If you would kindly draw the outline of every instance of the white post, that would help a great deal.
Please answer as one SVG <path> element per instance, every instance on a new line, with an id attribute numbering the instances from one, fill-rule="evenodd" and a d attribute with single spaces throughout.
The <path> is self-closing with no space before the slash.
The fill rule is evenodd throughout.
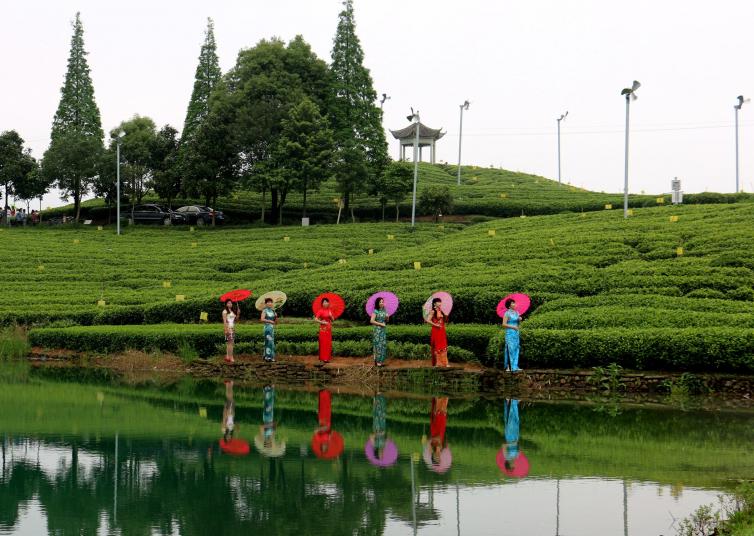
<path id="1" fill-rule="evenodd" d="M 458 161 L 457 176 L 457 185 L 460 186 L 461 184 L 461 164 L 462 142 L 462 136 L 463 116 L 464 106 L 463 104 L 459 106 L 460 110 L 459 131 Z"/>
<path id="2" fill-rule="evenodd" d="M 412 205 L 411 226 L 415 227 L 416 198 L 418 175 L 418 150 L 419 144 L 420 122 L 419 112 L 417 111 L 414 115 L 416 129 L 414 145 L 414 178 L 413 182 Z"/>
<path id="3" fill-rule="evenodd" d="M 120 202 L 121 198 L 120 191 L 120 148 L 121 144 L 119 138 L 116 145 L 117 163 L 117 168 L 116 173 L 117 177 L 116 182 L 116 202 L 117 206 L 116 213 L 116 234 L 119 235 L 121 234 L 120 224 L 121 226 L 120 211 Z"/>
<path id="4" fill-rule="evenodd" d="M 629 120 L 630 100 L 631 94 L 626 94 L 626 112 L 625 135 L 625 156 L 624 179 L 624 218 L 628 218 L 628 173 L 629 151 Z"/>
<path id="5" fill-rule="evenodd" d="M 735 192 L 738 193 L 739 191 L 739 112 L 740 106 L 734 106 L 735 114 Z"/>
<path id="6" fill-rule="evenodd" d="M 561 185 L 561 154 L 560 133 L 560 129 L 561 117 L 557 121 L 557 151 L 558 173 L 558 181 Z"/>

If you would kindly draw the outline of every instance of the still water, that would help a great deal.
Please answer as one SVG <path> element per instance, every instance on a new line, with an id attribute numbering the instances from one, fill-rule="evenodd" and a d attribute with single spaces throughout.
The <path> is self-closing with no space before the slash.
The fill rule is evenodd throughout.
<path id="1" fill-rule="evenodd" d="M 681 519 L 729 490 L 735 479 L 754 476 L 754 418 L 748 412 L 687 410 L 496 399 L 401 396 L 389 393 L 350 394 L 336 390 L 294 389 L 184 380 L 174 385 L 133 387 L 100 381 L 85 383 L 34 378 L 22 383 L 0 384 L 0 431 L 2 435 L 2 472 L 0 476 L 0 535 L 220 535 L 224 534 L 369 535 L 636 535 L 674 535 Z"/>

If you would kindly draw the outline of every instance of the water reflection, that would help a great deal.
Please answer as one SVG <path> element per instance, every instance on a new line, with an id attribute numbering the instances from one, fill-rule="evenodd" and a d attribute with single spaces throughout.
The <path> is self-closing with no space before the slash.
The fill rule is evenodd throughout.
<path id="1" fill-rule="evenodd" d="M 223 409 L 222 421 L 221 428 L 223 435 L 219 442 L 220 450 L 225 453 L 236 456 L 243 456 L 248 455 L 250 451 L 250 447 L 248 442 L 239 438 L 234 438 L 234 434 L 236 430 L 235 415 L 235 405 L 233 389 L 234 384 L 232 380 L 225 380 L 225 403 Z"/>
<path id="2" fill-rule="evenodd" d="M 682 411 L 626 408 L 616 418 L 594 412 L 591 406 L 495 400 L 387 397 L 383 392 L 364 397 L 322 391 L 306 392 L 223 384 L 186 392 L 37 382 L 20 386 L 5 384 L 0 392 L 0 430 L 4 430 L 0 479 L 0 534 L 288 534 L 483 535 L 488 534 L 673 535 L 674 523 L 702 504 L 712 502 L 730 479 L 754 475 L 750 450 L 754 435 L 750 413 Z M 255 452 L 242 456 L 217 455 L 219 422 L 224 444 L 243 440 L 246 422 L 254 431 Z M 524 450 L 536 463 L 522 471 Z M 443 454 L 454 450 L 443 473 Z M 525 472 L 528 478 L 508 474 L 505 470 Z"/>

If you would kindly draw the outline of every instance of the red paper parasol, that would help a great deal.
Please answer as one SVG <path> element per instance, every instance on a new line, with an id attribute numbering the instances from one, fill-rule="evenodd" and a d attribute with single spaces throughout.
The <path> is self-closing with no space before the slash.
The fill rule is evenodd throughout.
<path id="1" fill-rule="evenodd" d="M 333 459 L 338 457 L 344 451 L 344 440 L 341 434 L 333 430 L 328 431 L 317 431 L 313 434 L 311 447 L 315 455 L 321 459 Z"/>
<path id="2" fill-rule="evenodd" d="M 505 456 L 504 449 L 501 448 L 496 455 L 496 463 L 501 471 L 508 476 L 515 478 L 522 478 L 527 476 L 530 469 L 530 465 L 528 459 L 523 452 L 519 453 L 513 460 L 509 461 L 510 469 L 505 466 L 506 461 Z"/>
<path id="3" fill-rule="evenodd" d="M 322 307 L 322 300 L 326 298 L 329 300 L 330 309 L 334 318 L 340 317 L 343 313 L 345 309 L 345 303 L 342 297 L 335 293 L 327 292 L 316 297 L 312 304 L 312 308 L 315 315 L 316 315 Z"/>
<path id="4" fill-rule="evenodd" d="M 366 313 L 371 316 L 375 309 L 376 303 L 379 298 L 383 298 L 384 302 L 385 310 L 388 316 L 392 316 L 397 311 L 399 304 L 399 299 L 394 293 L 387 291 L 381 291 L 373 294 L 366 302 Z"/>
<path id="5" fill-rule="evenodd" d="M 498 303 L 497 309 L 497 313 L 500 318 L 503 318 L 507 310 L 505 303 L 507 300 L 512 299 L 516 302 L 516 311 L 521 315 L 525 314 L 529 308 L 531 303 L 530 298 L 527 294 L 519 293 L 514 293 L 508 295 Z"/>
<path id="6" fill-rule="evenodd" d="M 239 439 L 231 439 L 227 442 L 224 438 L 219 440 L 220 449 L 227 454 L 238 456 L 248 455 L 250 451 L 250 447 L 249 443 L 243 440 Z"/>
<path id="7" fill-rule="evenodd" d="M 244 289 L 238 289 L 227 292 L 220 297 L 220 302 L 226 302 L 229 300 L 236 302 L 242 301 L 246 299 L 252 295 L 251 291 Z"/>
<path id="8" fill-rule="evenodd" d="M 432 294 L 429 298 L 424 304 L 423 307 L 424 318 L 426 318 L 430 315 L 432 308 L 432 301 L 436 298 L 441 299 L 441 309 L 445 315 L 450 315 L 453 305 L 453 301 L 452 296 L 448 293 L 443 291 L 439 291 Z"/>

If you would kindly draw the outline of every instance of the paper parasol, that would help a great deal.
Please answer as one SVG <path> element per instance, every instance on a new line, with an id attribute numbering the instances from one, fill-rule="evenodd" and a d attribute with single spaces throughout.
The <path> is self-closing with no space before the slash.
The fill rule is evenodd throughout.
<path id="1" fill-rule="evenodd" d="M 336 431 L 332 430 L 328 432 L 318 431 L 313 434 L 311 447 L 315 455 L 321 459 L 333 459 L 338 457 L 344 451 L 344 441 L 342 435 Z"/>
<path id="2" fill-rule="evenodd" d="M 366 302 L 366 313 L 371 316 L 375 309 L 378 298 L 383 298 L 384 302 L 385 310 L 388 316 L 392 316 L 397 311 L 399 304 L 399 299 L 394 293 L 387 291 L 381 291 L 373 294 Z"/>
<path id="3" fill-rule="evenodd" d="M 527 476 L 530 469 L 530 465 L 528 459 L 523 452 L 519 453 L 513 460 L 509 461 L 511 467 L 510 469 L 505 466 L 506 461 L 505 456 L 504 449 L 501 448 L 496 455 L 496 463 L 501 471 L 508 476 L 515 478 L 522 478 Z"/>
<path id="4" fill-rule="evenodd" d="M 226 302 L 229 300 L 236 302 L 242 301 L 246 299 L 252 295 L 251 291 L 244 289 L 238 289 L 236 290 L 230 291 L 220 296 L 219 300 L 222 302 Z"/>
<path id="5" fill-rule="evenodd" d="M 312 308 L 315 315 L 317 314 L 322 307 L 321 303 L 323 299 L 327 298 L 329 300 L 330 308 L 334 318 L 341 316 L 345 309 L 345 303 L 342 297 L 335 293 L 327 292 L 316 297 L 312 304 Z"/>
<path id="6" fill-rule="evenodd" d="M 240 456 L 248 455 L 250 451 L 250 447 L 249 443 L 244 440 L 238 439 L 231 439 L 227 442 L 224 438 L 219 440 L 220 449 L 227 454 L 233 455 Z"/>
<path id="7" fill-rule="evenodd" d="M 430 315 L 432 308 L 432 301 L 436 298 L 440 298 L 442 301 L 441 305 L 441 309 L 445 315 L 450 315 L 453 305 L 453 301 L 452 297 L 449 293 L 442 291 L 433 293 L 428 300 L 424 304 L 422 308 L 424 314 L 424 318 L 426 318 Z"/>
<path id="8" fill-rule="evenodd" d="M 373 465 L 380 467 L 388 467 L 393 465 L 397 461 L 398 455 L 398 450 L 394 441 L 387 439 L 382 452 L 382 456 L 378 458 L 376 454 L 373 440 L 369 439 L 365 445 L 365 454 L 368 461 Z"/>
<path id="9" fill-rule="evenodd" d="M 261 454 L 267 457 L 279 457 L 284 455 L 286 450 L 286 441 L 281 441 L 279 442 L 273 439 L 268 447 L 264 443 L 264 438 L 262 433 L 260 433 L 255 436 L 254 441 L 255 446 Z"/>
<path id="10" fill-rule="evenodd" d="M 521 315 L 525 314 L 530 306 L 530 298 L 527 294 L 519 293 L 514 293 L 508 295 L 498 303 L 497 309 L 497 313 L 500 318 L 503 318 L 507 310 L 505 303 L 507 300 L 512 299 L 516 302 L 516 311 Z"/>
<path id="11" fill-rule="evenodd" d="M 262 311 L 265 307 L 265 303 L 268 298 L 273 300 L 272 308 L 277 309 L 281 308 L 287 300 L 287 295 L 280 291 L 271 291 L 261 295 L 255 302 L 255 306 L 257 310 Z"/>
<path id="12" fill-rule="evenodd" d="M 445 447 L 441 450 L 438 463 L 434 463 L 432 459 L 431 442 L 427 440 L 423 452 L 423 459 L 428 468 L 437 473 L 441 474 L 447 472 L 450 468 L 452 464 L 452 454 L 448 446 Z"/>

